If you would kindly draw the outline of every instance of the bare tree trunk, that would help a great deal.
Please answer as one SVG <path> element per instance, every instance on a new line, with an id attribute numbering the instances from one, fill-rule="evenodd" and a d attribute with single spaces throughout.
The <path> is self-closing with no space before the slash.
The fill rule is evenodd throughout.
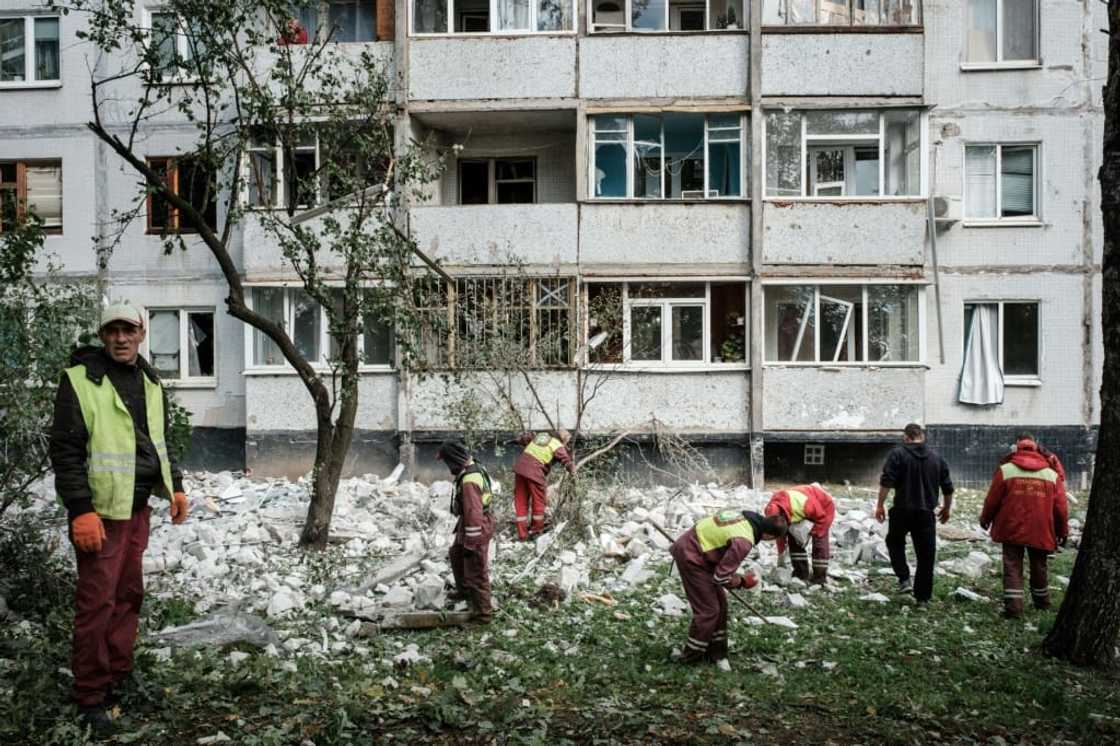
<path id="1" fill-rule="evenodd" d="M 1073 574 L 1054 627 L 1043 643 L 1047 653 L 1079 665 L 1108 666 L 1116 663 L 1116 646 L 1120 629 L 1120 0 L 1109 0 L 1109 59 L 1107 83 L 1104 92 L 1105 123 L 1102 166 L 1099 175 L 1101 185 L 1104 234 L 1102 309 L 1104 360 L 1101 393 L 1101 418 L 1094 474 L 1085 529 Z"/>

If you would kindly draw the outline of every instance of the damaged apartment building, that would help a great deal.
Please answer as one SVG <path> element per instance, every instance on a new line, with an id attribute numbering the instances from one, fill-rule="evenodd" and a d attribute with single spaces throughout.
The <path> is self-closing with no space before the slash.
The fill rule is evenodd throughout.
<path id="1" fill-rule="evenodd" d="M 587 380 L 609 377 L 582 415 L 585 433 L 628 432 L 645 449 L 651 421 L 699 446 L 723 479 L 870 481 L 906 422 L 921 421 L 962 484 L 982 485 L 1019 430 L 1029 430 L 1064 458 L 1072 486 L 1083 486 L 1091 473 L 1101 374 L 1099 165 L 1107 39 L 1106 7 L 1096 0 L 395 0 L 326 0 L 298 15 L 311 34 L 332 23 L 339 46 L 374 50 L 400 85 L 400 131 L 454 156 L 426 199 L 408 207 L 407 228 L 456 280 L 433 295 L 428 313 L 445 320 L 424 344 L 434 375 L 417 376 L 396 365 L 392 329 L 371 318 L 362 338 L 364 370 L 351 473 L 386 472 L 402 458 L 422 477 L 434 474 L 433 446 L 461 426 L 448 407 L 485 383 L 468 354 L 476 330 L 464 317 L 516 307 L 538 390 L 561 425 L 573 426 Z M 163 253 L 160 235 L 172 212 L 136 222 L 102 269 L 90 242 L 136 181 L 84 126 L 89 116 L 89 75 L 77 17 L 55 15 L 30 0 L 0 0 L 0 195 L 33 204 L 51 231 L 46 243 L 70 274 L 98 276 L 109 292 L 146 307 L 150 329 L 145 349 L 196 425 L 190 465 L 212 469 L 250 467 L 258 474 L 301 474 L 313 460 L 315 420 L 309 396 L 271 343 L 224 312 L 225 283 L 207 250 Z M 278 250 L 245 222 L 238 260 L 254 307 L 285 323 L 302 352 L 326 367 L 330 348 L 324 313 L 306 300 Z M 245 197 L 259 210 L 276 209 L 294 181 L 278 169 Z M 193 139 L 187 124 L 148 133 L 147 156 L 158 161 Z M 604 297 L 618 313 L 609 324 L 590 311 Z M 160 2 L 141 0 L 136 7 L 160 27 Z M 312 169 L 323 155 L 311 141 L 297 158 Z M 273 164 L 267 144 L 243 157 Z M 513 256 L 521 274 L 501 277 Z"/>

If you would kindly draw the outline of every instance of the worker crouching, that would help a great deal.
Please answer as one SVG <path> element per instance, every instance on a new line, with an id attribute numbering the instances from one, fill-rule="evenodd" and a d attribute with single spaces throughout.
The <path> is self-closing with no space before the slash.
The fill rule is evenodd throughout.
<path id="1" fill-rule="evenodd" d="M 785 518 L 789 525 L 787 536 L 777 540 L 779 554 L 785 550 L 785 545 L 788 541 L 794 576 L 804 581 L 822 585 L 827 583 L 830 555 L 830 530 L 835 517 L 835 506 L 832 496 L 817 483 L 775 491 L 763 512 L 768 516 L 778 515 Z M 812 574 L 810 578 L 810 558 L 808 545 L 812 542 Z"/>
<path id="2" fill-rule="evenodd" d="M 555 460 L 561 462 L 570 474 L 575 475 L 576 466 L 566 448 L 571 436 L 566 430 L 560 429 L 555 434 L 548 432 L 522 434 L 518 441 L 525 448 L 515 464 L 514 503 L 518 535 L 521 542 L 543 531 L 547 501 L 547 477 Z M 532 513 L 530 521 L 530 505 Z"/>
<path id="3" fill-rule="evenodd" d="M 774 540 L 786 535 L 788 525 L 784 517 L 777 515 L 766 517 L 755 512 L 730 510 L 703 519 L 677 539 L 670 549 L 679 571 L 686 596 L 693 612 L 686 643 L 681 656 L 682 662 L 698 662 L 702 660 L 719 663 L 727 658 L 729 644 L 727 631 L 728 607 L 726 593 L 740 587 L 751 588 L 758 584 L 759 578 L 753 573 L 738 575 L 737 571 L 756 543 L 762 540 Z"/>
<path id="4" fill-rule="evenodd" d="M 485 624 L 491 622 L 492 610 L 489 565 L 489 544 L 494 532 L 494 520 L 491 512 L 492 490 L 489 476 L 483 467 L 475 462 L 464 444 L 457 442 L 445 442 L 436 457 L 445 463 L 455 479 L 450 512 L 458 518 L 449 557 L 456 587 L 451 597 L 456 600 L 466 600 L 470 606 L 474 621 Z"/>

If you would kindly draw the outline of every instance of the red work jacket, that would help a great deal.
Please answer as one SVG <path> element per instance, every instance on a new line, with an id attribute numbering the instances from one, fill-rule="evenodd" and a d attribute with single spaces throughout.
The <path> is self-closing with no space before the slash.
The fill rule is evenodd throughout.
<path id="1" fill-rule="evenodd" d="M 764 511 L 765 516 L 782 515 L 792 525 L 803 520 L 812 521 L 813 527 L 810 533 L 814 538 L 827 537 L 835 516 L 835 506 L 832 496 L 817 484 L 795 486 L 787 490 L 779 490 L 773 494 Z M 782 537 L 777 540 L 777 547 L 780 554 L 785 549 L 786 539 Z M 796 494 L 790 492 L 804 495 L 804 501 Z"/>
<path id="2" fill-rule="evenodd" d="M 980 517 L 981 527 L 991 527 L 991 538 L 996 542 L 1022 545 L 1048 551 L 1055 551 L 1058 539 L 1068 536 L 1068 503 L 1057 472 L 1032 445 L 1020 445 L 1009 461 L 1000 465 L 995 471 Z"/>

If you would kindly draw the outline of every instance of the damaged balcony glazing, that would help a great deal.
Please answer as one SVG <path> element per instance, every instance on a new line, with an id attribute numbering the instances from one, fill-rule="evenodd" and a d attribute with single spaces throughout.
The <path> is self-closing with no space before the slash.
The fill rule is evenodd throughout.
<path id="1" fill-rule="evenodd" d="M 438 34 L 535 33 L 570 32 L 573 28 L 573 0 L 411 0 L 412 34 Z"/>
<path id="2" fill-rule="evenodd" d="M 873 26 L 912 26 L 922 24 L 921 5 L 917 0 L 763 0 L 763 25 Z"/>

